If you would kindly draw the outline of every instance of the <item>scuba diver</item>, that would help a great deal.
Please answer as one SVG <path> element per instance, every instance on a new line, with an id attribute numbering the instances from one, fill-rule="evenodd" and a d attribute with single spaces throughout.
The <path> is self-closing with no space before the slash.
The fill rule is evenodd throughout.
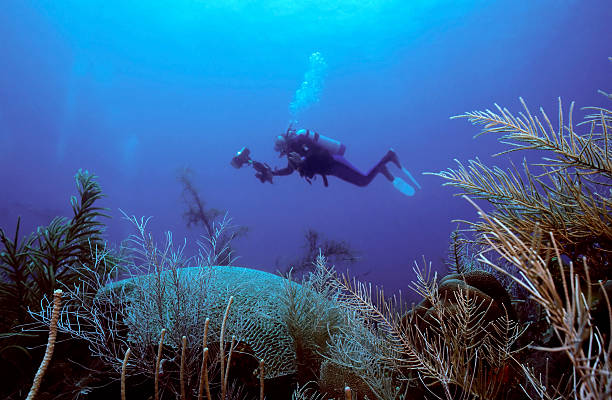
<path id="1" fill-rule="evenodd" d="M 272 183 L 273 176 L 284 176 L 289 175 L 296 171 L 310 183 L 319 175 L 323 178 L 324 187 L 328 186 L 327 176 L 331 175 L 360 187 L 366 186 L 379 174 L 383 175 L 402 193 L 409 196 L 414 195 L 415 189 L 402 179 L 391 174 L 386 165 L 390 162 L 397 166 L 409 177 L 416 187 L 420 188 L 419 184 L 401 164 L 395 151 L 391 148 L 367 173 L 363 173 L 343 157 L 347 147 L 335 140 L 306 129 L 295 130 L 291 124 L 285 133 L 276 137 L 274 148 L 279 153 L 279 157 L 287 157 L 288 163 L 286 167 L 280 169 L 276 168 L 272 169 L 268 164 L 251 160 L 249 148 L 244 148 L 235 155 L 230 164 L 239 169 L 245 164 L 251 165 L 256 171 L 255 175 L 262 183 L 267 182 Z"/>

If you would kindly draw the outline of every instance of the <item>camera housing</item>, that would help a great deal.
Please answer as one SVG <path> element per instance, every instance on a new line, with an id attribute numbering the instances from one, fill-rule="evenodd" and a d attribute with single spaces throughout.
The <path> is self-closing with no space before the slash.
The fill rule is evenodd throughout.
<path id="1" fill-rule="evenodd" d="M 243 147 L 240 151 L 238 151 L 234 157 L 232 159 L 230 164 L 234 167 L 238 169 L 242 167 L 245 164 L 250 162 L 250 151 L 247 147 Z"/>

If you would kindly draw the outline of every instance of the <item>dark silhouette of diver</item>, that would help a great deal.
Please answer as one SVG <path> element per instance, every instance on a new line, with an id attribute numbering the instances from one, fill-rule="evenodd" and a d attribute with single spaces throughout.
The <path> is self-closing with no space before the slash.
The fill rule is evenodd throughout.
<path id="1" fill-rule="evenodd" d="M 408 171 L 403 168 L 395 151 L 391 148 L 367 173 L 363 173 L 343 157 L 347 147 L 337 141 L 306 129 L 294 130 L 291 125 L 284 134 L 276 137 L 274 148 L 279 153 L 279 157 L 287 157 L 288 163 L 285 168 L 273 169 L 267 164 L 254 161 L 249 158 L 249 151 L 245 148 L 234 157 L 231 164 L 238 168 L 245 163 L 251 164 L 257 170 L 256 177 L 263 183 L 267 181 L 271 183 L 273 176 L 284 176 L 289 175 L 296 171 L 310 183 L 318 174 L 322 177 L 324 186 L 328 186 L 327 176 L 331 175 L 360 187 L 367 186 L 380 172 L 403 194 L 410 196 L 414 194 L 414 188 L 402 179 L 391 174 L 386 165 L 390 161 L 407 174 L 414 184 L 420 188 L 420 186 Z"/>

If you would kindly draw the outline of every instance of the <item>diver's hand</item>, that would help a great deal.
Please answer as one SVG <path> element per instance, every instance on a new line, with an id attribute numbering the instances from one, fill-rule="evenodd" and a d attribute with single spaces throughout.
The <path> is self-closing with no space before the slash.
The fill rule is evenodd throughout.
<path id="1" fill-rule="evenodd" d="M 267 164 L 255 161 L 254 160 L 253 165 L 254 169 L 258 172 L 254 175 L 263 183 L 267 182 L 273 183 L 272 179 L 273 177 L 272 168 Z"/>
<path id="2" fill-rule="evenodd" d="M 299 169 L 299 168 L 303 162 L 302 157 L 296 152 L 292 152 L 287 155 L 287 156 L 289 164 L 295 169 Z"/>

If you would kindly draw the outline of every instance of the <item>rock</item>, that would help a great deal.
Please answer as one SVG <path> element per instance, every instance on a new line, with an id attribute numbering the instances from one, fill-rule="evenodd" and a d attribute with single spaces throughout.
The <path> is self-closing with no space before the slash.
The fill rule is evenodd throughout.
<path id="1" fill-rule="evenodd" d="M 510 319 L 517 321 L 516 313 L 512 305 L 510 296 L 501 283 L 491 273 L 481 270 L 473 270 L 463 274 L 452 274 L 445 277 L 441 280 L 441 285 L 448 280 L 457 279 L 464 281 L 468 285 L 481 291 L 502 305 L 507 311 Z"/>

